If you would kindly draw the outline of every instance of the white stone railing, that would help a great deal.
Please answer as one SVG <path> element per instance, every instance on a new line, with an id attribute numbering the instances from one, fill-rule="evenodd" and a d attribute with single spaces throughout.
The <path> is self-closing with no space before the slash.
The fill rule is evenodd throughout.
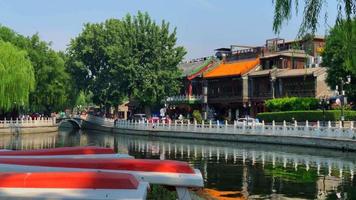
<path id="1" fill-rule="evenodd" d="M 154 130 L 167 131 L 190 132 L 213 133 L 236 134 L 270 135 L 281 136 L 293 136 L 306 137 L 325 138 L 348 139 L 356 139 L 356 130 L 351 121 L 350 127 L 347 128 L 331 126 L 331 122 L 328 122 L 328 126 L 322 127 L 319 122 L 314 126 L 310 126 L 308 121 L 299 126 L 297 121 L 293 125 L 289 125 L 285 122 L 281 125 L 276 125 L 273 121 L 271 125 L 267 125 L 263 122 L 258 124 L 254 123 L 250 124 L 233 122 L 235 124 L 228 124 L 226 120 L 225 124 L 220 124 L 218 120 L 216 123 L 211 122 L 199 124 L 195 122 L 193 123 L 188 122 L 186 123 L 181 123 L 180 121 L 176 121 L 168 123 L 160 122 L 154 123 L 150 123 L 143 121 L 127 121 L 123 120 L 116 123 L 116 127 L 121 128 L 127 128 L 141 130 Z"/>
<path id="2" fill-rule="evenodd" d="M 30 118 L 16 119 L 15 120 L 11 119 L 5 119 L 0 121 L 0 128 L 4 128 L 21 127 L 34 127 L 47 126 L 51 126 L 56 125 L 56 118 L 39 117 L 34 119 Z"/>

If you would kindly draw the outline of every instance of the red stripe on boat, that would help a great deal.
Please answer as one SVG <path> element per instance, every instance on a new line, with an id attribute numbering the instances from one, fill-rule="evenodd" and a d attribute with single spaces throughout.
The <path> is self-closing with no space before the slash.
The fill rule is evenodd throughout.
<path id="1" fill-rule="evenodd" d="M 133 175 L 121 173 L 95 172 L 51 172 L 39 173 L 0 173 L 0 188 L 60 188 L 83 189 L 137 189 L 139 184 L 137 180 Z"/>
<path id="2" fill-rule="evenodd" d="M 36 159 L 38 158 L 33 159 L 25 158 L 21 159 L 11 158 L 0 158 L 0 164 L 28 165 L 33 166 L 57 167 L 70 168 L 98 169 L 109 170 L 126 170 L 133 171 L 156 172 L 186 173 L 192 174 L 195 173 L 188 163 L 179 161 L 165 160 L 134 159 L 113 159 L 91 158 L 80 159 L 66 158 Z"/>
<path id="3" fill-rule="evenodd" d="M 115 153 L 113 149 L 109 148 L 97 147 L 90 146 L 86 147 L 65 147 L 49 149 L 29 150 L 8 151 L 0 151 L 0 156 L 36 156 L 61 155 L 79 155 L 100 154 L 111 154 Z"/>

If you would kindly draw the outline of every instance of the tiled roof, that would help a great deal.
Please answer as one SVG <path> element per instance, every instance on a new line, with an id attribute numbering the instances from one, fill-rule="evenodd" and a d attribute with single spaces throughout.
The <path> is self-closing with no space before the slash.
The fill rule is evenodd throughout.
<path id="1" fill-rule="evenodd" d="M 295 76 L 312 75 L 317 76 L 326 72 L 326 68 L 318 67 L 314 68 L 310 68 L 300 69 L 292 69 L 280 71 L 277 73 L 277 77 L 291 77 Z"/>
<path id="2" fill-rule="evenodd" d="M 275 52 L 275 53 L 264 55 L 266 56 L 261 57 L 261 59 L 265 59 L 274 57 L 283 56 L 288 57 L 303 58 L 307 58 L 311 56 L 307 54 L 303 51 L 299 50 L 287 50 L 285 51 Z"/>
<path id="3" fill-rule="evenodd" d="M 222 63 L 213 69 L 207 72 L 202 76 L 205 78 L 209 78 L 218 77 L 231 76 L 242 75 L 248 72 L 255 67 L 260 63 L 259 58 L 255 58 L 255 59 L 242 60 L 237 62 L 227 63 Z"/>

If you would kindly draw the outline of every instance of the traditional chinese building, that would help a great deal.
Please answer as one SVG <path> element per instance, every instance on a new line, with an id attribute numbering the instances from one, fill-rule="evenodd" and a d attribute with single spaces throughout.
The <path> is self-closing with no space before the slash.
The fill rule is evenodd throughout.
<path id="1" fill-rule="evenodd" d="M 194 110 L 198 110 L 202 112 L 204 105 L 206 102 L 206 95 L 204 95 L 203 86 L 204 82 L 202 76 L 204 72 L 213 68 L 220 62 L 213 57 L 206 57 L 204 58 L 197 59 L 187 62 L 181 63 L 178 67 L 182 72 L 183 76 L 181 77 L 182 87 L 179 95 L 167 98 L 166 102 L 168 107 L 168 112 L 172 115 L 173 113 L 185 115 L 187 117 Z"/>
<path id="2" fill-rule="evenodd" d="M 275 39 L 267 40 L 265 47 L 260 58 L 260 67 L 248 74 L 249 78 L 249 97 L 252 107 L 253 115 L 257 113 L 265 111 L 264 101 L 268 99 L 284 97 L 314 97 L 318 98 L 331 96 L 331 91 L 325 81 L 327 74 L 326 69 L 321 66 L 322 59 L 321 54 L 324 44 L 324 39 L 320 37 L 317 37 L 306 40 L 301 40 L 286 42 L 282 39 Z"/>
<path id="3" fill-rule="evenodd" d="M 222 49 L 217 49 L 216 55 L 222 59 L 221 63 L 214 68 L 204 73 L 203 77 L 206 81 L 207 99 L 207 106 L 206 110 L 208 111 L 209 119 L 213 114 L 213 118 L 232 120 L 249 113 L 248 107 L 248 78 L 247 74 L 252 70 L 259 66 L 260 61 L 259 58 L 260 50 L 259 48 L 243 47 L 243 50 L 234 50 L 231 47 L 231 51 L 227 53 L 226 49 L 223 49 L 224 53 L 220 53 Z"/>

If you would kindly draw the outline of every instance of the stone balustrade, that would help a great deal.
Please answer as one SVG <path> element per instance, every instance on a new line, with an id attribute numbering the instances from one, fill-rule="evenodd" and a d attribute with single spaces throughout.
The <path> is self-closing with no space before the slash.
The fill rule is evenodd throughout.
<path id="1" fill-rule="evenodd" d="M 265 124 L 264 122 L 260 123 L 253 123 L 239 122 L 235 121 L 234 124 L 223 123 L 210 121 L 207 123 L 198 124 L 195 120 L 193 124 L 189 122 L 185 123 L 181 121 L 176 121 L 167 123 L 161 122 L 151 123 L 144 121 L 123 121 L 125 120 L 116 122 L 116 128 L 126 128 L 138 130 L 147 130 L 170 131 L 189 132 L 214 133 L 256 135 L 290 136 L 321 138 L 330 138 L 354 140 L 356 141 L 356 130 L 352 121 L 349 127 L 347 128 L 339 126 L 332 126 L 330 121 L 327 126 L 320 126 L 320 122 L 318 122 L 313 126 L 307 121 L 299 124 L 296 120 L 293 124 L 288 124 L 284 121 L 282 125 L 278 125 L 274 122 L 270 125 Z"/>
<path id="2" fill-rule="evenodd" d="M 56 125 L 56 118 L 40 117 L 38 118 L 33 119 L 31 118 L 13 119 L 5 119 L 0 121 L 0 128 L 7 128 L 26 127 L 39 127 L 52 126 Z"/>

